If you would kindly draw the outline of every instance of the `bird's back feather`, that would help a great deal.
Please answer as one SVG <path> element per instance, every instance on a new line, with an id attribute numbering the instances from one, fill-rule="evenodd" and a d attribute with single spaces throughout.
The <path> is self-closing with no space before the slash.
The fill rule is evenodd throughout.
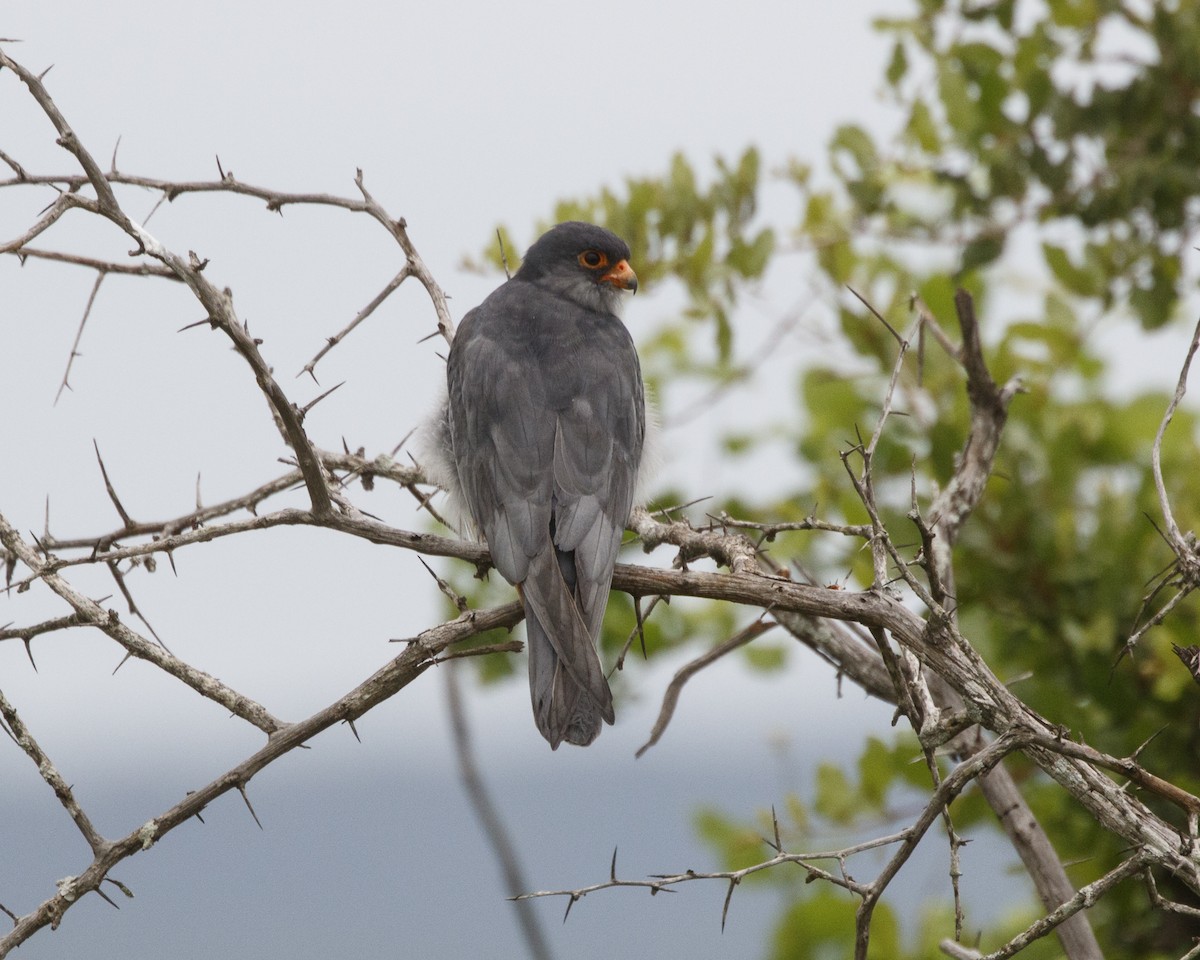
<path id="1" fill-rule="evenodd" d="M 520 587 L 526 610 L 532 700 L 539 729 L 555 748 L 562 741 L 587 744 L 599 733 L 601 721 L 613 722 L 612 697 L 593 644 L 600 631 L 621 536 L 632 505 L 645 428 L 643 393 L 637 356 L 627 330 L 614 315 L 587 308 L 518 278 L 507 282 L 462 320 L 448 364 L 449 428 L 460 495 L 487 541 L 496 567 L 506 579 Z"/>

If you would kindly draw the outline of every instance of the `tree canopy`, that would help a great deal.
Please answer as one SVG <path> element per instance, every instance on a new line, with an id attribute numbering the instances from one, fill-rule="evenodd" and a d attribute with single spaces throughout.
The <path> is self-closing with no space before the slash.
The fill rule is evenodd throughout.
<path id="1" fill-rule="evenodd" d="M 738 313 L 749 293 L 780 269 L 807 268 L 836 318 L 853 363 L 806 361 L 791 388 L 721 439 L 731 458 L 780 440 L 803 465 L 789 490 L 763 499 L 749 483 L 706 510 L 769 524 L 795 523 L 812 514 L 847 525 L 871 522 L 837 454 L 873 425 L 896 359 L 896 341 L 874 311 L 899 329 L 922 310 L 949 320 L 959 286 L 973 294 L 994 378 L 1022 377 L 986 491 L 956 548 L 955 609 L 965 631 L 994 670 L 1040 713 L 1108 753 L 1152 758 L 1190 792 L 1200 789 L 1197 686 L 1172 651 L 1195 642 L 1197 608 L 1184 602 L 1129 652 L 1125 642 L 1169 597 L 1174 558 L 1164 538 L 1149 452 L 1183 357 L 1166 357 L 1158 387 L 1131 393 L 1113 387 L 1112 368 L 1126 361 L 1097 345 L 1097 326 L 1127 324 L 1149 331 L 1183 320 L 1197 309 L 1194 253 L 1200 198 L 1200 8 L 1185 2 L 1145 4 L 1120 0 L 1055 0 L 1046 4 L 919 0 L 912 15 L 875 24 L 894 41 L 883 79 L 901 120 L 889 138 L 848 122 L 833 134 L 825 162 L 800 155 L 769 171 L 755 147 L 706 171 L 678 154 L 665 172 L 557 205 L 548 221 L 594 218 L 630 239 L 643 276 L 680 285 L 688 307 L 641 349 L 652 380 L 669 403 L 682 378 L 726 385 L 754 379 L 753 333 Z M 885 526 L 910 531 L 911 490 L 926 503 L 952 479 L 972 415 L 958 365 L 938 349 L 924 349 L 901 369 L 895 404 L 905 413 L 884 432 L 873 461 Z M 870 740 L 855 766 L 826 764 L 810 802 L 795 798 L 785 822 L 798 843 L 820 822 L 828 826 L 881 817 L 914 777 L 912 735 L 900 734 L 893 745 Z M 1078 886 L 1098 879 L 1118 857 L 1124 844 L 1031 770 L 1017 762 L 1017 776 Z M 1175 957 L 1199 930 L 1194 917 L 1147 912 L 1145 891 L 1127 883 L 1091 912 L 1100 942 L 1120 956 Z M 797 898 L 780 918 L 772 958 L 821 957 L 834 944 L 849 951 L 853 924 L 832 922 L 830 912 L 854 910 L 827 890 L 779 872 L 769 875 Z M 771 551 L 814 573 L 819 582 L 872 583 L 872 557 L 852 541 L 837 549 L 809 532 L 770 533 Z M 1197 521 L 1194 466 L 1200 459 L 1194 414 L 1181 410 L 1165 437 L 1161 461 L 1170 499 L 1185 530 Z M 698 826 L 734 867 L 753 862 L 765 829 L 709 811 Z M 918 924 L 887 925 L 880 957 L 933 956 L 945 915 L 935 909 Z M 794 190 L 799 214 L 789 223 L 761 205 L 764 182 L 779 178 Z M 646 631 L 656 643 L 678 643 L 698 632 L 693 623 Z M 976 796 L 955 807 L 971 825 L 991 817 Z M 696 492 L 675 490 L 662 503 L 683 501 Z"/>

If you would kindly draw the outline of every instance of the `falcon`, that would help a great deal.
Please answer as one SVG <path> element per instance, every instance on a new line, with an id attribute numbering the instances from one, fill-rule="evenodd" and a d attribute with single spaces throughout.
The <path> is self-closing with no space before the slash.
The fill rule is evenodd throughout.
<path id="1" fill-rule="evenodd" d="M 596 650 L 621 538 L 633 503 L 646 428 L 643 386 L 638 358 L 629 332 L 619 318 L 622 293 L 638 289 L 627 243 L 610 231 L 584 222 L 566 222 L 553 227 L 531 246 L 518 272 L 463 318 L 447 359 L 447 404 L 435 419 L 431 471 L 487 541 L 495 569 L 518 590 L 525 612 L 531 697 L 536 726 L 554 750 L 563 742 L 588 746 L 614 718 L 613 698 Z"/>

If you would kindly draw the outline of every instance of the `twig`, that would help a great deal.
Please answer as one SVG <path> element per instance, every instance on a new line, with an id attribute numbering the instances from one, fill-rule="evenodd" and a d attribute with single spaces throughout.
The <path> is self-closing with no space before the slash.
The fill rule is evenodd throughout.
<path id="1" fill-rule="evenodd" d="M 1129 636 L 1122 649 L 1121 657 L 1131 652 L 1146 632 L 1163 621 L 1179 602 L 1200 584 L 1200 555 L 1197 551 L 1196 537 L 1192 532 L 1183 535 L 1174 516 L 1162 471 L 1161 450 L 1166 431 L 1186 392 L 1191 363 L 1200 345 L 1200 321 L 1198 321 L 1180 372 L 1175 391 L 1159 424 L 1151 450 L 1151 462 L 1153 477 L 1165 528 L 1164 536 L 1176 559 L 1176 571 L 1170 582 L 1179 590 L 1163 608 Z"/>
<path id="2" fill-rule="evenodd" d="M 66 367 L 58 390 L 55 396 L 54 404 L 56 405 L 63 391 L 69 388 L 69 377 L 74 361 L 79 354 L 78 350 L 85 325 L 90 314 L 97 294 L 101 284 L 106 274 L 101 270 L 97 275 L 90 293 L 70 351 Z"/>
<path id="3" fill-rule="evenodd" d="M 152 276 L 179 282 L 180 278 L 168 268 L 148 263 L 127 264 L 101 260 L 80 255 L 32 248 L 25 246 L 15 252 L 21 259 L 32 258 L 77 265 L 93 269 L 104 275 L 110 274 L 134 276 Z"/>
<path id="4" fill-rule="evenodd" d="M 528 888 L 517 851 L 497 808 L 491 798 L 476 762 L 458 677 L 459 664 L 450 663 L 443 670 L 447 707 L 450 717 L 460 777 L 467 797 L 500 865 L 508 894 L 511 898 Z M 531 904 L 520 900 L 517 904 L 517 919 L 529 953 L 535 960 L 549 960 L 551 953 Z"/>
<path id="5" fill-rule="evenodd" d="M 665 691 L 659 713 L 648 740 L 636 752 L 635 756 L 639 758 L 651 747 L 657 743 L 672 719 L 682 689 L 693 676 L 735 650 L 767 632 L 775 626 L 774 622 L 764 619 L 768 611 L 764 611 L 760 617 L 731 637 L 700 656 L 690 661 L 678 670 Z"/>
<path id="6" fill-rule="evenodd" d="M 994 741 L 985 748 L 960 764 L 939 783 L 917 820 L 909 830 L 889 862 L 864 892 L 863 899 L 856 912 L 855 960 L 866 960 L 869 941 L 869 930 L 874 908 L 890 883 L 910 856 L 930 826 L 942 813 L 948 804 L 979 776 L 991 769 L 1010 753 L 1022 747 L 1029 737 L 1029 731 L 1014 729 Z"/>
<path id="7" fill-rule="evenodd" d="M 0 715 L 12 737 L 35 765 L 43 780 L 49 785 L 64 808 L 73 820 L 94 854 L 101 854 L 108 844 L 95 828 L 77 801 L 71 789 L 25 725 L 12 705 L 0 690 Z"/>
<path id="8" fill-rule="evenodd" d="M 186 260 L 169 250 L 125 214 L 116 198 L 111 184 L 62 115 L 39 78 L 0 51 L 0 65 L 8 67 L 20 78 L 59 133 L 58 143 L 76 158 L 97 195 L 94 210 L 111 221 L 138 243 L 138 250 L 163 263 L 185 283 L 208 312 L 209 319 L 231 339 L 235 348 L 252 368 L 259 386 L 270 403 L 288 441 L 294 450 L 316 514 L 320 515 L 331 511 L 331 501 L 312 446 L 303 430 L 297 412 L 274 379 L 270 367 L 262 357 L 254 340 L 233 312 L 231 292 L 220 291 L 203 276 L 204 262 L 192 255 Z M 403 224 L 390 223 L 393 232 L 403 234 Z M 85 205 L 77 198 L 76 205 Z"/>
<path id="9" fill-rule="evenodd" d="M 316 381 L 315 366 L 325 355 L 331 351 L 368 317 L 413 273 L 411 265 L 407 263 L 392 279 L 353 319 L 345 328 L 327 339 L 326 343 L 309 362 L 304 365 L 297 377 L 307 373 Z"/>
<path id="10" fill-rule="evenodd" d="M 83 622 L 98 628 L 122 646 L 129 655 L 149 661 L 206 697 L 220 704 L 267 734 L 276 733 L 283 725 L 259 704 L 230 688 L 214 677 L 184 662 L 160 646 L 149 642 L 121 622 L 115 611 L 106 611 L 99 604 L 75 590 L 55 570 L 55 564 L 41 560 L 35 550 L 24 542 L 4 516 L 0 513 L 0 543 L 43 582 L 71 606 Z"/>
<path id="11" fill-rule="evenodd" d="M 264 747 L 199 790 L 189 792 L 180 802 L 121 839 L 104 843 L 83 873 L 60 883 L 59 892 L 17 920 L 12 931 L 0 938 L 0 958 L 46 926 L 57 925 L 64 913 L 86 893 L 96 890 L 117 863 L 152 846 L 165 835 L 200 812 L 220 796 L 232 790 L 243 790 L 255 775 L 283 755 L 298 748 L 323 731 L 339 723 L 354 720 L 396 694 L 433 665 L 438 654 L 452 644 L 509 623 L 521 608 L 518 602 L 491 610 L 473 611 L 426 630 L 409 641 L 406 649 L 358 686 L 322 710 L 304 720 L 277 728 Z"/>
<path id="12" fill-rule="evenodd" d="M 944 954 L 962 960 L 1004 960 L 1015 955 L 1036 940 L 1046 936 L 1065 920 L 1094 905 L 1107 892 L 1121 882 L 1145 868 L 1145 855 L 1139 852 L 1094 882 L 1083 887 L 1070 899 L 1034 923 L 998 950 L 985 954 L 950 941 L 943 941 L 940 946 Z"/>
<path id="13" fill-rule="evenodd" d="M 1186 542 L 1173 515 L 1161 468 L 1161 449 L 1166 430 L 1186 392 L 1191 363 L 1200 344 L 1200 322 L 1198 322 L 1182 366 L 1174 394 L 1168 405 L 1157 430 L 1151 453 L 1152 469 L 1168 539 L 1180 560 L 1185 563 L 1185 558 L 1192 557 L 1194 552 Z"/>

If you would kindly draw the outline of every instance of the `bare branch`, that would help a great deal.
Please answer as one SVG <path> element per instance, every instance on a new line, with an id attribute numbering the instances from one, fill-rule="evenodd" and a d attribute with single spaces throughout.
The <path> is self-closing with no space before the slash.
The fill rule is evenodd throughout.
<path id="1" fill-rule="evenodd" d="M 25 246 L 15 252 L 22 259 L 31 258 L 77 265 L 93 269 L 103 275 L 112 274 L 143 277 L 150 276 L 181 282 L 179 277 L 168 268 L 149 263 L 140 263 L 132 264 L 111 262 L 74 254 L 32 248 Z"/>
<path id="2" fill-rule="evenodd" d="M 442 671 L 460 775 L 466 795 L 482 827 L 503 874 L 508 895 L 515 896 L 528 888 L 518 854 L 498 809 L 493 802 L 476 762 L 458 678 L 459 664 L 448 664 Z M 528 950 L 533 960 L 549 960 L 551 952 L 531 905 L 523 901 L 517 903 L 517 919 Z"/>
<path id="3" fill-rule="evenodd" d="M 74 193 L 62 193 L 31 227 L 22 234 L 6 242 L 0 242 L 0 254 L 19 252 L 28 243 L 44 232 L 61 218 L 69 209 L 82 208 L 94 212 L 99 212 L 96 203 Z"/>
<path id="4" fill-rule="evenodd" d="M 333 725 L 354 720 L 396 694 L 436 662 L 437 655 L 447 647 L 485 631 L 510 624 L 521 608 L 517 602 L 493 610 L 472 611 L 423 632 L 409 641 L 405 650 L 365 681 L 322 710 L 300 722 L 278 726 L 261 749 L 202 788 L 188 793 L 182 800 L 125 837 L 104 844 L 91 863 L 80 875 L 60 881 L 58 893 L 15 921 L 14 929 L 0 939 L 0 958 L 46 926 L 57 925 L 64 913 L 85 894 L 96 890 L 116 863 L 147 849 L 172 830 L 203 811 L 209 804 L 232 789 L 242 791 L 256 774 L 283 755 L 299 747 Z"/>
<path id="5" fill-rule="evenodd" d="M 971 409 L 971 427 L 952 480 L 935 500 L 929 512 L 935 519 L 938 547 L 945 553 L 937 559 L 944 579 L 949 565 L 949 551 L 956 540 L 962 525 L 978 503 L 983 493 L 1007 418 L 1007 407 L 1012 398 L 1024 388 L 1019 378 L 1014 378 L 1002 388 L 997 387 L 985 365 L 972 298 L 965 290 L 958 290 L 955 300 L 963 341 L 960 359 L 967 376 L 967 391 Z"/>
<path id="6" fill-rule="evenodd" d="M 254 371 L 257 382 L 282 426 L 287 440 L 294 450 L 316 514 L 330 513 L 332 503 L 312 445 L 305 434 L 298 413 L 274 379 L 270 368 L 259 352 L 258 345 L 235 315 L 230 291 L 220 291 L 203 276 L 204 263 L 192 255 L 186 260 L 167 249 L 123 211 L 107 179 L 94 159 L 78 139 L 38 78 L 0 51 L 0 66 L 6 66 L 17 74 L 59 132 L 58 143 L 76 158 L 97 195 L 97 212 L 111 221 L 138 243 L 138 251 L 162 262 L 185 283 L 208 312 L 209 319 L 231 339 L 235 348 Z"/>
<path id="7" fill-rule="evenodd" d="M 374 312 L 412 273 L 412 265 L 407 263 L 392 279 L 353 319 L 345 328 L 327 339 L 326 345 L 304 366 L 297 376 L 307 373 L 315 379 L 315 366 L 325 355 L 331 351 L 354 330 L 357 326 Z"/>
<path id="8" fill-rule="evenodd" d="M 79 805 L 71 789 L 25 725 L 12 705 L 0 690 L 0 715 L 11 736 L 36 766 L 43 780 L 49 785 L 64 808 L 73 820 L 94 854 L 101 855 L 109 844 L 95 828 L 86 814 Z"/>
<path id="9" fill-rule="evenodd" d="M 958 765 L 951 773 L 940 782 L 915 823 L 907 830 L 899 848 L 882 871 L 863 893 L 863 899 L 856 913 L 855 960 L 866 960 L 869 941 L 869 928 L 874 909 L 885 890 L 907 860 L 929 828 L 949 804 L 970 782 L 991 769 L 1010 753 L 1020 748 L 1028 739 L 1029 733 L 1024 730 L 1013 729 Z"/>
<path id="10" fill-rule="evenodd" d="M 671 721 L 682 689 L 693 676 L 723 657 L 772 629 L 775 624 L 764 619 L 766 612 L 764 614 L 730 638 L 686 664 L 677 671 L 664 694 L 659 715 L 652 729 L 649 739 L 636 752 L 635 756 L 640 758 L 648 749 L 657 743 Z"/>
<path id="11" fill-rule="evenodd" d="M 1005 960 L 1019 952 L 1031 943 L 1053 931 L 1059 924 L 1083 910 L 1095 905 L 1102 896 L 1119 883 L 1143 870 L 1145 863 L 1144 853 L 1139 852 L 1094 882 L 1083 887 L 1069 900 L 1063 903 L 1053 911 L 1033 924 L 998 950 L 985 954 L 950 941 L 944 941 L 940 944 L 943 953 L 959 960 Z"/>
<path id="12" fill-rule="evenodd" d="M 34 549 L 24 542 L 4 516 L 0 514 L 0 541 L 6 550 L 32 571 L 37 577 L 71 606 L 85 624 L 95 626 L 123 647 L 128 655 L 149 661 L 206 697 L 220 704 L 267 734 L 277 732 L 283 725 L 260 705 L 228 687 L 214 677 L 184 662 L 159 645 L 151 643 L 123 624 L 114 611 L 106 611 L 99 604 L 75 590 L 55 572 L 55 564 L 49 561 L 43 562 Z"/>

